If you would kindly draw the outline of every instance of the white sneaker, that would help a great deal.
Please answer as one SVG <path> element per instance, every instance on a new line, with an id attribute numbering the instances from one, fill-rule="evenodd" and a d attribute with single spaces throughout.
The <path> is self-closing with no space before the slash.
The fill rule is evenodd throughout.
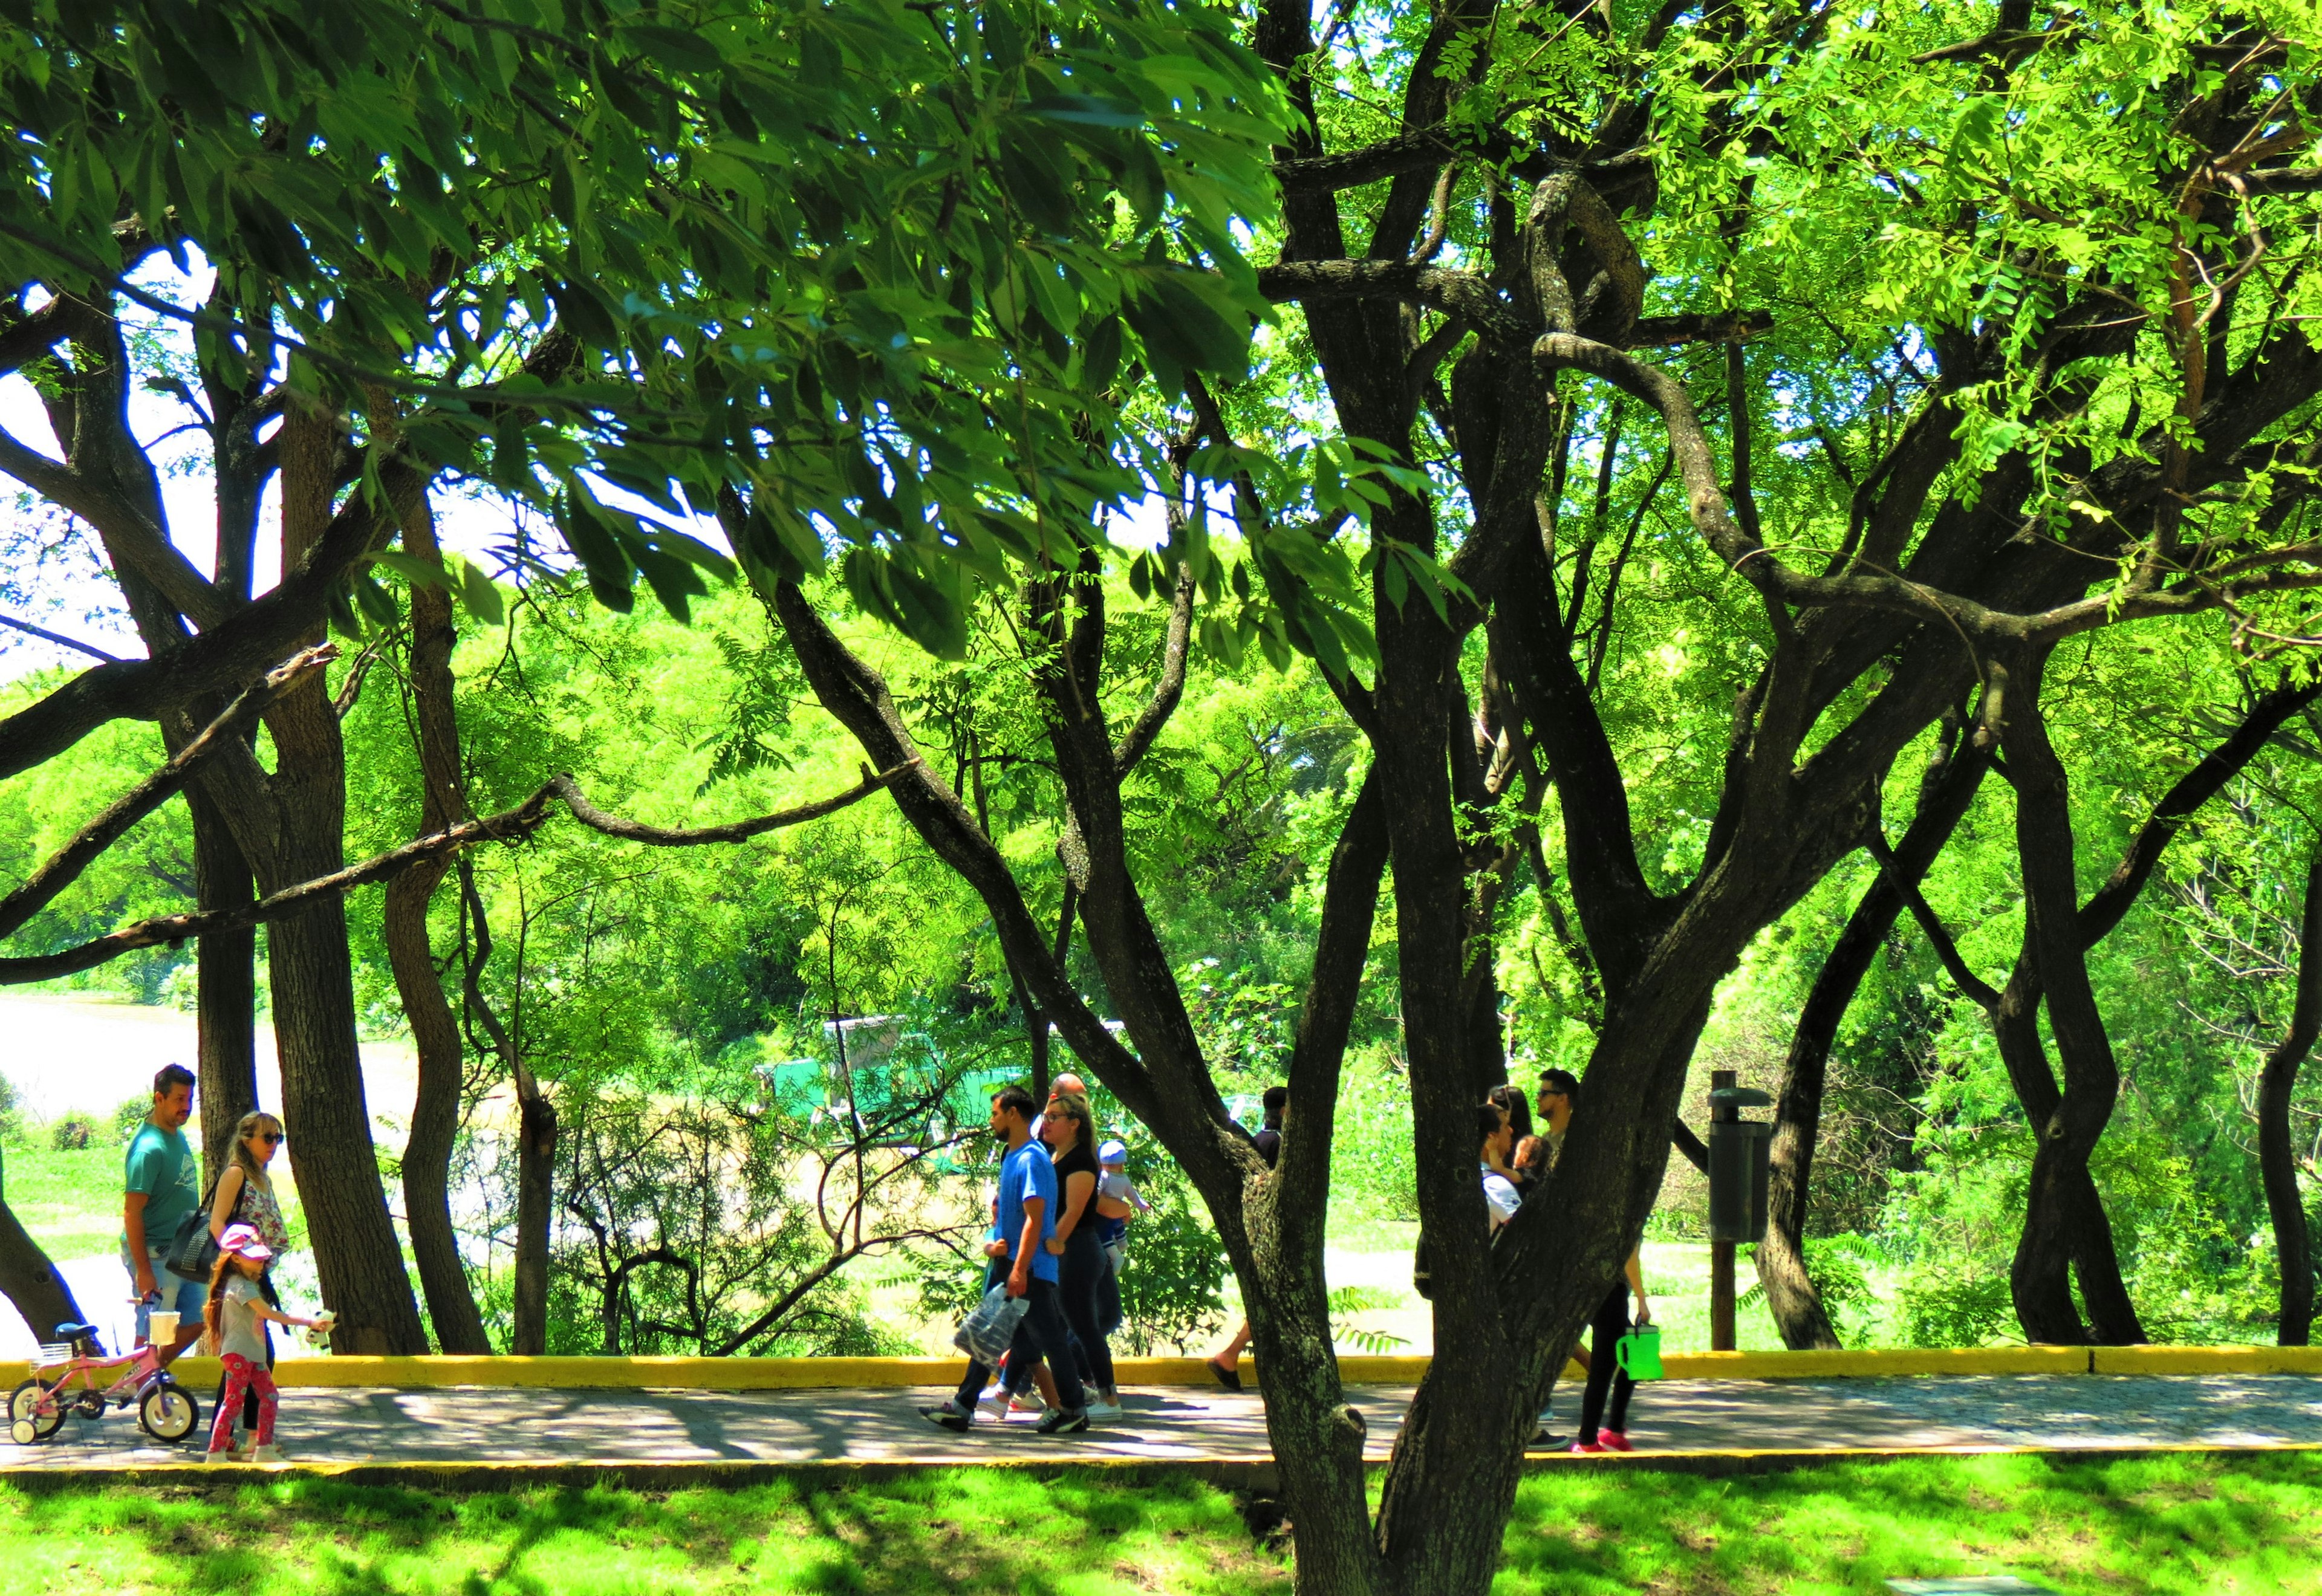
<path id="1" fill-rule="evenodd" d="M 1007 1403 L 1007 1411 L 1010 1415 L 1023 1414 L 1037 1418 L 1047 1411 L 1047 1403 L 1036 1391 L 1011 1397 Z"/>
<path id="2" fill-rule="evenodd" d="M 1116 1396 L 1111 1393 L 1100 1392 L 1087 1399 L 1083 1410 L 1090 1418 L 1110 1418 L 1122 1416 L 1123 1409 Z"/>
<path id="3" fill-rule="evenodd" d="M 270 1444 L 253 1447 L 250 1455 L 250 1462 L 260 1464 L 282 1464 L 290 1462 L 278 1446 Z"/>
<path id="4" fill-rule="evenodd" d="M 995 1388 L 978 1398 L 974 1407 L 979 1413 L 995 1423 L 1005 1419 L 1010 1400 L 1003 1389 Z"/>

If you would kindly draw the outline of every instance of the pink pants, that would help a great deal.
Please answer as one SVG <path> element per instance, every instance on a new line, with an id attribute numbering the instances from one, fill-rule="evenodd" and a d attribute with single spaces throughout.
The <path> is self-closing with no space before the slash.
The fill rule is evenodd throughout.
<path id="1" fill-rule="evenodd" d="M 216 1410 L 208 1450 L 214 1454 L 229 1450 L 234 1420 L 243 1408 L 245 1393 L 254 1389 L 259 1403 L 255 1446 L 271 1445 L 278 1406 L 277 1387 L 269 1371 L 240 1354 L 228 1354 L 223 1358 L 226 1383 Z"/>

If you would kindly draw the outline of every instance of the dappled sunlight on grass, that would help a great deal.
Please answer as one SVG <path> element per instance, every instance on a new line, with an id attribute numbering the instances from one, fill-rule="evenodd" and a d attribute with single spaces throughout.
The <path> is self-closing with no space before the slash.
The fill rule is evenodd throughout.
<path id="1" fill-rule="evenodd" d="M 1218 1596 L 1288 1591 L 1290 1564 L 1254 1541 L 1230 1495 L 1179 1474 L 954 1469 L 848 1484 L 804 1480 L 654 1495 L 605 1487 L 460 1495 L 315 1480 L 103 1491 L 34 1482 L 0 1485 L 0 1593 L 245 1592 L 251 1596 L 648 1596 L 767 1592 L 894 1596 L 938 1589 L 1026 1596 L 1092 1596 L 1154 1591 Z M 1734 1480 L 1626 1472 L 1534 1473 L 1521 1487 L 1496 1596 L 1775 1596 L 1879 1595 L 1888 1577 L 2014 1573 L 2079 1596 L 2322 1596 L 2322 1459 L 2302 1454 L 2224 1458 L 2161 1455 L 2106 1464 L 2012 1456 L 1849 1464 Z"/>
<path id="2" fill-rule="evenodd" d="M 0 1592 L 319 1592 L 325 1596 L 654 1596 L 663 1592 L 909 1592 L 932 1589 L 1083 1596 L 1120 1591 L 1245 1592 L 1288 1589 L 1288 1564 L 1255 1546 L 1227 1495 L 1184 1477 L 1154 1476 L 1129 1486 L 1072 1472 L 1044 1479 L 1012 1472 L 954 1469 L 845 1489 L 803 1490 L 791 1483 L 653 1495 L 598 1487 L 460 1496 L 294 1479 L 215 1491 L 0 1488 L 0 1537 L 11 1549 L 0 1570 Z"/>
<path id="3" fill-rule="evenodd" d="M 2306 1454 L 2226 1459 L 2162 1455 L 2098 1464 L 2018 1456 L 1847 1464 L 1742 1480 L 1606 1473 L 1535 1476 L 1523 1483 L 1495 1596 L 1609 1596 L 1642 1590 L 1674 1596 L 1818 1596 L 1839 1592 L 1883 1592 L 1888 1578 L 2011 1573 L 2067 1591 L 2142 1596 L 2222 1596 L 2227 1592 L 2290 1596 L 2322 1591 L 2322 1461 Z"/>

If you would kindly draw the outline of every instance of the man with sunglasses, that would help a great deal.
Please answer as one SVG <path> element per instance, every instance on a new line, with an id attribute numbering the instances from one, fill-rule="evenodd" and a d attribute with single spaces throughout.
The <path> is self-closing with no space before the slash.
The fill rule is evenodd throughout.
<path id="1" fill-rule="evenodd" d="M 1535 1098 L 1538 1118 L 1534 1132 L 1549 1145 L 1549 1165 L 1552 1169 L 1560 1154 L 1577 1099 L 1579 1081 L 1568 1071 L 1551 1067 L 1541 1072 Z"/>

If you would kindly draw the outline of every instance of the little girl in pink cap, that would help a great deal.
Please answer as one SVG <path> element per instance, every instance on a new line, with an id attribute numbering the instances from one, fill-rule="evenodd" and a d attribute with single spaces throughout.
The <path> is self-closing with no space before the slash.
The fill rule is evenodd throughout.
<path id="1" fill-rule="evenodd" d="M 272 1440 L 278 1404 L 276 1386 L 269 1370 L 264 1320 L 315 1328 L 323 1321 L 284 1313 L 267 1304 L 257 1285 L 272 1254 L 252 1225 L 234 1224 L 224 1231 L 205 1309 L 205 1322 L 225 1369 L 225 1389 L 215 1415 L 206 1464 L 239 1460 L 231 1449 L 233 1417 L 242 1409 L 245 1392 L 254 1389 L 258 1398 L 257 1426 L 250 1461 L 260 1463 L 287 1462 Z"/>

